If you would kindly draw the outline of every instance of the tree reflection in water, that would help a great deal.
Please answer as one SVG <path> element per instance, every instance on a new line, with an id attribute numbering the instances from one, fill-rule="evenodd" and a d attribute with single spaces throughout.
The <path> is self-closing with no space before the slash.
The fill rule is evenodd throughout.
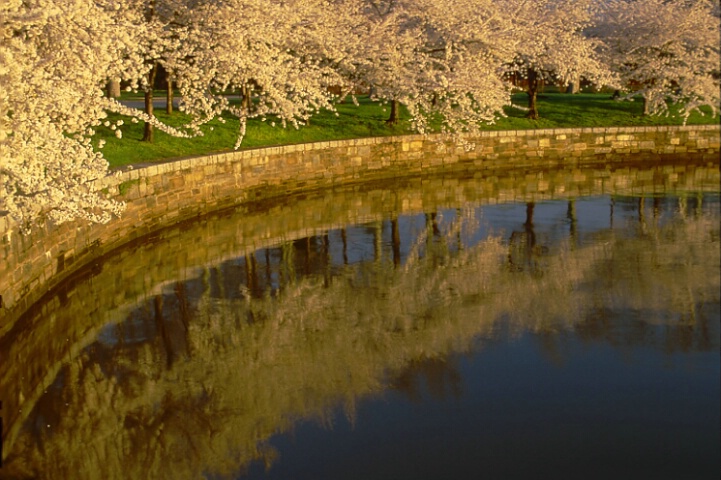
<path id="1" fill-rule="evenodd" d="M 62 324 L 62 315 L 95 317 L 102 323 L 85 326 L 77 348 L 62 358 L 53 375 L 45 373 L 47 389 L 32 405 L 20 399 L 16 406 L 24 412 L 7 431 L 4 475 L 20 478 L 198 478 L 206 474 L 231 477 L 256 459 L 271 465 L 277 455 L 267 440 L 276 433 L 291 430 L 296 420 L 307 417 L 329 425 L 337 406 L 353 419 L 359 401 L 391 388 L 416 401 L 422 384 L 438 399 L 463 395 L 463 379 L 450 354 L 475 350 L 480 339 L 495 339 L 500 328 L 514 336 L 533 331 L 548 357 L 559 363 L 566 362 L 563 343 L 569 334 L 583 342 L 604 342 L 620 348 L 651 347 L 666 352 L 712 351 L 719 348 L 719 198 L 714 194 L 646 199 L 619 196 L 564 200 L 561 231 L 537 218 L 544 208 L 557 203 L 527 202 L 524 217 L 511 216 L 499 225 L 489 224 L 485 215 L 496 206 L 436 208 L 414 215 L 389 215 L 359 226 L 343 226 L 238 253 L 212 265 L 177 269 L 178 275 L 149 286 L 132 302 L 117 301 L 100 315 L 92 301 L 94 286 L 117 277 L 111 264 L 67 293 L 66 307 L 25 320 L 33 326 L 49 315 Z M 0 346 L 18 360 L 41 349 L 44 340 L 17 333 Z M 605 205 L 605 220 L 584 218 L 579 206 Z M 150 245 L 135 254 L 152 259 Z M 19 385 L 24 375 L 3 377 Z M 115 296 L 127 293 L 120 283 Z"/>

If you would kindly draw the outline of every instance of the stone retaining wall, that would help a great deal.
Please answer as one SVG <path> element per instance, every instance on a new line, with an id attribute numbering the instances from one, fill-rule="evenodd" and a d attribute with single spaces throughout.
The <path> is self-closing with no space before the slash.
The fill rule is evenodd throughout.
<path id="1" fill-rule="evenodd" d="M 618 166 L 631 162 L 671 162 L 686 157 L 710 165 L 718 165 L 721 134 L 719 125 L 708 126 L 600 128 L 484 132 L 476 137 L 465 137 L 461 143 L 439 135 L 372 138 L 275 147 L 218 154 L 138 167 L 104 179 L 101 184 L 129 204 L 123 216 L 105 225 L 90 225 L 78 222 L 38 227 L 29 235 L 18 234 L 7 217 L 0 217 L 0 335 L 10 327 L 13 320 L 46 292 L 80 268 L 123 244 L 178 222 L 234 205 L 312 190 L 369 181 L 419 175 L 433 175 L 468 172 L 478 176 L 492 176 L 494 171 L 513 169 L 528 172 L 599 165 Z M 705 182 L 718 190 L 718 175 Z M 534 187 L 539 195 L 544 194 L 542 182 Z"/>

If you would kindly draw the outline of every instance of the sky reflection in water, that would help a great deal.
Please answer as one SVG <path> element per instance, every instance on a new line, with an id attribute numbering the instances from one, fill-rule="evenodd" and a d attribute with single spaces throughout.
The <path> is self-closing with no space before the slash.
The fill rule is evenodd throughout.
<path id="1" fill-rule="evenodd" d="M 70 348 L 18 328 L 0 342 L 0 349 L 14 359 L 36 358 L 41 350 L 64 352 L 37 365 L 15 365 L 2 381 L 19 385 L 31 376 L 39 387 L 22 392 L 13 423 L 6 426 L 3 478 L 200 478 L 344 479 L 499 478 L 716 478 L 719 473 L 719 256 L 719 194 L 708 193 L 644 197 L 599 195 L 546 202 L 445 206 L 417 213 L 393 214 L 352 225 L 343 223 L 302 233 L 288 231 L 284 242 L 251 239 L 257 248 L 233 249 L 241 235 L 230 235 L 209 263 L 190 265 L 191 249 L 204 248 L 218 237 L 207 222 L 179 243 L 138 245 L 105 263 L 24 320 L 29 325 L 67 322 Z M 168 264 L 166 278 L 142 269 L 129 280 L 123 266 Z M 247 215 L 217 219 L 230 225 L 253 220 Z"/>

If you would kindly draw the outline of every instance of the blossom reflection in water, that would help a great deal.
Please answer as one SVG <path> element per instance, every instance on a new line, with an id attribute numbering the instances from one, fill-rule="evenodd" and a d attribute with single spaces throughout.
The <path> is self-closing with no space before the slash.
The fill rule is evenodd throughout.
<path id="1" fill-rule="evenodd" d="M 717 473 L 719 445 L 719 195 L 710 193 L 642 197 L 601 195 L 550 201 L 446 206 L 285 233 L 285 241 L 271 242 L 261 228 L 242 239 L 235 227 L 251 215 L 220 217 L 149 244 L 128 248 L 22 319 L 40 332 L 50 324 L 74 326 L 51 338 L 17 328 L 0 342 L 5 358 L 33 359 L 12 364 L 2 383 L 23 385 L 22 377 L 35 378 L 38 389 L 22 391 L 6 435 L 4 475 L 51 478 L 358 478 L 457 478 L 480 472 L 509 477 L 555 472 L 595 477 L 654 471 L 657 476 Z M 195 250 L 212 247 L 214 261 L 191 263 Z M 299 202 L 280 214 L 308 212 L 309 203 Z M 241 241 L 256 244 L 255 248 L 236 249 Z"/>

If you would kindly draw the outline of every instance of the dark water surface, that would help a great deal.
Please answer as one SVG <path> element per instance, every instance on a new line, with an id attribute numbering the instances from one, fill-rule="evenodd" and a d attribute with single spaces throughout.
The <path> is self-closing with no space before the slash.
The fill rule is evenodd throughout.
<path id="1" fill-rule="evenodd" d="M 240 208 L 169 230 L 101 260 L 34 307 L 0 343 L 4 429 L 2 478 L 143 479 L 147 478 L 282 479 L 601 478 L 717 479 L 721 471 L 721 329 L 721 205 L 718 186 L 695 180 L 709 178 L 704 168 L 680 167 L 538 175 L 530 189 L 527 174 L 501 179 L 445 179 L 341 192 L 325 192 L 254 208 Z"/>

